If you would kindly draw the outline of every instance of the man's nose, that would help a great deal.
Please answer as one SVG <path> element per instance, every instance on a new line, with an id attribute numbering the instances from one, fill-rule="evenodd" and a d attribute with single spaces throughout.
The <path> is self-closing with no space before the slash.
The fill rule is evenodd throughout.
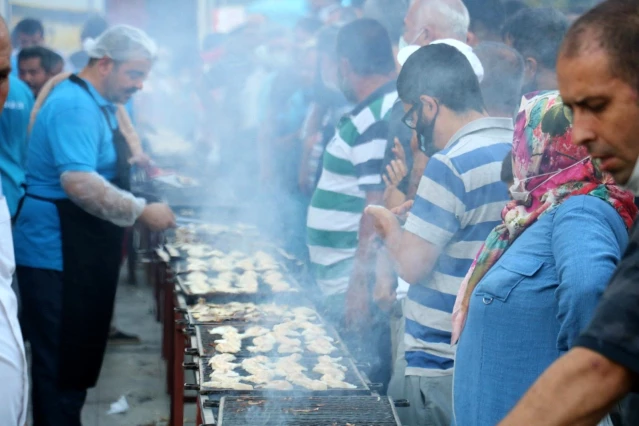
<path id="1" fill-rule="evenodd" d="M 596 133 L 591 119 L 586 115 L 575 111 L 573 119 L 572 142 L 576 145 L 581 146 L 593 141 L 596 139 Z"/>

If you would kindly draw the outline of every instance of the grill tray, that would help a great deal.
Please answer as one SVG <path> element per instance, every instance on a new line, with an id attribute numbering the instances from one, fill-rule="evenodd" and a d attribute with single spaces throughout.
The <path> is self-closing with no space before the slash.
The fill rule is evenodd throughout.
<path id="1" fill-rule="evenodd" d="M 226 396 L 221 398 L 217 426 L 311 426 L 344 426 L 348 425 L 359 426 L 397 426 L 401 424 L 390 398 L 373 396 L 328 397 L 277 397 L 267 399 Z"/>
<path id="2" fill-rule="evenodd" d="M 208 331 L 221 325 L 232 326 L 236 328 L 243 334 L 250 325 L 246 324 L 227 323 L 223 324 L 215 324 L 195 325 L 196 338 L 198 346 L 198 352 L 200 356 L 213 356 L 217 354 L 214 341 L 222 338 L 221 334 L 212 334 Z M 269 352 L 251 352 L 246 348 L 253 345 L 253 336 L 242 340 L 242 347 L 239 353 L 232 354 L 239 358 L 250 358 L 258 355 L 262 355 L 273 358 L 289 356 L 291 353 L 282 354 L 277 351 L 279 345 L 275 344 L 273 350 Z M 332 357 L 344 357 L 348 356 L 341 341 L 333 329 L 323 324 L 326 331 L 326 336 L 333 339 L 332 345 L 337 349 L 328 355 Z M 321 355 L 307 350 L 305 346 L 305 342 L 303 337 L 298 337 L 303 343 L 301 347 L 304 351 L 300 353 L 302 356 L 317 357 Z M 278 323 L 255 323 L 250 326 L 263 326 L 266 328 L 271 328 Z"/>
<path id="3" fill-rule="evenodd" d="M 241 324 L 248 324 L 255 325 L 259 323 L 267 324 L 284 322 L 292 319 L 291 310 L 298 307 L 305 307 L 315 310 L 310 302 L 303 298 L 297 297 L 291 304 L 277 303 L 273 303 L 284 310 L 286 316 L 275 315 L 274 313 L 261 311 L 262 304 L 254 304 L 255 310 L 250 311 L 248 310 L 236 312 L 230 315 L 217 315 L 208 319 L 197 318 L 194 314 L 195 305 L 191 305 L 186 308 L 189 324 L 194 325 L 228 324 L 232 323 Z M 312 323 L 320 323 L 319 313 L 314 320 L 308 320 Z M 211 305 L 220 306 L 224 306 L 224 304 L 217 303 Z"/>
<path id="4" fill-rule="evenodd" d="M 200 393 L 205 394 L 241 395 L 296 396 L 302 394 L 307 396 L 314 395 L 371 395 L 371 390 L 362 377 L 350 358 L 343 358 L 340 363 L 349 369 L 346 372 L 344 381 L 357 387 L 353 389 L 329 389 L 322 391 L 311 390 L 294 385 L 294 390 L 259 389 L 249 390 L 219 389 L 202 386 L 202 383 L 207 382 L 213 370 L 209 364 L 209 357 L 199 359 L 199 367 Z M 311 379 L 318 379 L 323 375 L 312 372 L 312 368 L 317 364 L 318 357 L 305 357 L 300 360 L 299 364 L 309 369 L 303 373 Z M 234 371 L 238 373 L 243 377 L 250 376 L 240 365 Z M 235 362 L 241 362 L 243 358 L 239 358 Z"/>

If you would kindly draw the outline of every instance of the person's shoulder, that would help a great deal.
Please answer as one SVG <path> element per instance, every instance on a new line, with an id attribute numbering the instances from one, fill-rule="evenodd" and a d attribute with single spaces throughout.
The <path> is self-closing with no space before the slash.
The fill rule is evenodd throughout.
<path id="1" fill-rule="evenodd" d="M 558 207 L 555 212 L 555 220 L 560 220 L 564 218 L 570 217 L 572 213 L 576 212 L 588 215 L 593 220 L 584 221 L 583 226 L 590 227 L 609 227 L 615 230 L 625 230 L 625 226 L 621 217 L 614 207 L 609 203 L 598 197 L 590 195 L 577 195 L 569 198 Z"/>
<path id="2" fill-rule="evenodd" d="M 61 82 L 54 87 L 42 106 L 41 113 L 46 115 L 51 114 L 55 115 L 62 112 L 76 110 L 93 111 L 100 112 L 94 106 L 94 101 L 85 93 L 83 89 L 70 81 L 66 80 Z"/>

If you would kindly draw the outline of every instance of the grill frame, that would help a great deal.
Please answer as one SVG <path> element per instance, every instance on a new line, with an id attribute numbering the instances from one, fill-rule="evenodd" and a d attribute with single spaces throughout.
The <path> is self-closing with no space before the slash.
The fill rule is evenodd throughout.
<path id="1" fill-rule="evenodd" d="M 258 401 L 268 401 L 285 406 L 290 410 L 306 410 L 301 403 L 305 402 L 323 407 L 330 406 L 326 408 L 327 415 L 311 413 L 298 412 L 298 415 L 291 415 L 289 411 L 267 423 L 256 424 L 252 421 L 252 426 L 271 426 L 275 425 L 300 426 L 344 426 L 348 424 L 360 426 L 402 426 L 393 403 L 389 397 L 371 396 L 329 397 L 304 397 L 266 398 L 226 396 L 221 398 L 217 418 L 217 426 L 229 426 L 246 425 L 247 416 L 240 417 L 237 411 L 233 414 L 231 410 L 238 410 L 243 407 L 235 407 L 242 401 L 249 403 L 253 401 L 259 406 Z M 352 416 L 361 414 L 366 418 L 374 417 L 378 414 L 384 418 L 369 420 L 353 418 Z M 266 422 L 270 421 L 270 415 L 263 410 L 257 414 L 261 417 L 268 416 Z M 293 407 L 294 403 L 299 403 L 297 408 Z"/>
<path id="2" fill-rule="evenodd" d="M 370 396 L 372 391 L 369 385 L 355 365 L 353 360 L 349 357 L 343 357 L 342 362 L 348 369 L 345 381 L 357 386 L 355 389 L 328 389 L 324 391 L 311 390 L 299 387 L 292 390 L 260 389 L 246 390 L 222 389 L 203 387 L 202 384 L 208 380 L 209 373 L 212 369 L 208 364 L 210 357 L 200 357 L 197 361 L 199 367 L 196 376 L 199 388 L 199 393 L 203 395 L 258 396 L 275 395 L 285 397 L 291 397 L 301 395 L 306 397 L 313 396 L 353 396 L 357 395 Z M 305 366 L 312 365 L 317 362 L 317 356 L 312 363 L 310 358 L 306 358 L 302 359 L 301 364 Z M 238 357 L 236 362 L 240 362 L 247 358 Z M 311 373 L 312 378 L 319 375 L 316 373 Z M 236 371 L 243 371 L 240 366 Z M 309 362 L 308 364 L 304 363 L 305 360 Z"/>

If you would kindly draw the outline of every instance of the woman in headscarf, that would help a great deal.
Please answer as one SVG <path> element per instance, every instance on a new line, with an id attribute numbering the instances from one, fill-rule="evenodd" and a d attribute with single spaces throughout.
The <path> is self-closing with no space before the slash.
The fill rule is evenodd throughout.
<path id="1" fill-rule="evenodd" d="M 532 94 L 523 104 L 516 121 L 513 145 L 513 161 L 514 183 L 510 190 L 513 200 L 503 210 L 503 223 L 492 231 L 462 284 L 453 316 L 453 343 L 461 333 L 455 363 L 454 408 L 458 426 L 494 426 L 505 416 L 544 370 L 571 347 L 573 341 L 587 324 L 628 242 L 628 232 L 637 214 L 632 195 L 614 184 L 611 176 L 602 173 L 584 148 L 572 144 L 571 113 L 564 105 L 557 91 Z"/>

